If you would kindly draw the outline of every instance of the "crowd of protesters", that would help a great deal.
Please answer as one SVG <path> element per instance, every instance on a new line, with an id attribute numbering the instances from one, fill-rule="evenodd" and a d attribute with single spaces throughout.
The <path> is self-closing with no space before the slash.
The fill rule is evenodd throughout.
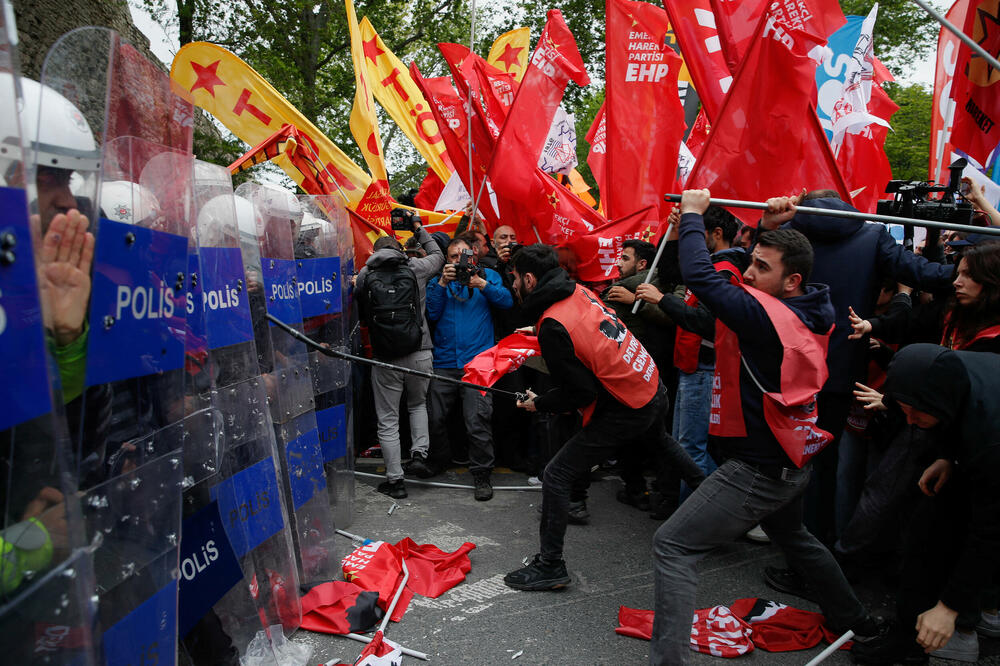
<path id="1" fill-rule="evenodd" d="M 417 229 L 405 248 L 387 240 L 369 263 L 384 260 L 385 247 L 420 270 L 419 302 L 428 331 L 417 357 L 431 356 L 435 373 L 461 378 L 463 365 L 517 328 L 537 333 L 548 372 L 526 366 L 504 377 L 498 386 L 528 396 L 519 402 L 432 380 L 429 387 L 406 383 L 412 439 L 408 464 L 400 466 L 398 419 L 384 420 L 385 398 L 377 400 L 378 439 L 389 468 L 379 491 L 405 498 L 404 477 L 433 478 L 450 467 L 467 466 L 476 480 L 475 499 L 491 499 L 490 474 L 495 464 L 522 471 L 543 485 L 541 551 L 529 565 L 506 576 L 508 586 L 528 590 L 554 589 L 569 583 L 561 553 L 566 524 L 588 524 L 587 487 L 597 465 L 622 477 L 618 501 L 664 522 L 654 540 L 656 612 L 650 663 L 683 663 L 694 599 L 696 561 L 714 546 L 745 535 L 781 546 L 789 567 L 767 567 L 764 576 L 770 587 L 819 602 L 832 629 L 855 632 L 854 657 L 862 663 L 919 662 L 933 656 L 972 662 L 978 658 L 977 634 L 999 638 L 997 554 L 1000 550 L 1000 497 L 992 486 L 1000 468 L 1000 236 L 931 231 L 914 247 L 899 243 L 883 225 L 835 216 L 853 209 L 830 190 L 773 198 L 756 228 L 743 225 L 727 210 L 709 205 L 708 191 L 689 191 L 671 216 L 653 281 L 646 280 L 658 248 L 645 240 L 625 240 L 615 279 L 595 285 L 578 282 L 569 255 L 538 244 L 523 248 L 511 226 L 497 227 L 491 239 L 468 215 L 453 238 Z M 858 571 L 899 565 L 895 622 L 877 622 L 861 605 L 848 583 Z M 791 400 L 824 447 L 815 457 L 790 458 L 773 411 L 806 390 L 813 401 Z M 643 382 L 633 381 L 604 361 L 602 345 L 625 342 L 651 358 Z M 967 199 L 977 211 L 973 224 L 1000 227 L 1000 216 L 974 185 Z M 575 322 L 590 319 L 604 333 L 586 341 Z M 831 215 L 796 213 L 804 202 Z"/>

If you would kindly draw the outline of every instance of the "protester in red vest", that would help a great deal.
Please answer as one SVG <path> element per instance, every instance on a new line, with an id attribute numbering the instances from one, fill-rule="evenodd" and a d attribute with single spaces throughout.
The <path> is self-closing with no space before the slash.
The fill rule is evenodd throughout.
<path id="1" fill-rule="evenodd" d="M 639 438 L 660 438 L 666 447 L 668 439 L 662 415 L 668 407 L 667 391 L 660 380 L 657 366 L 645 348 L 592 291 L 571 281 L 559 264 L 555 250 L 540 243 L 521 249 L 512 259 L 515 292 L 529 321 L 535 321 L 540 348 L 555 387 L 540 396 L 529 391 L 527 399 L 517 405 L 530 412 L 564 412 L 580 409 L 584 412 L 584 427 L 567 441 L 547 465 L 543 477 L 543 493 L 540 532 L 541 550 L 528 565 L 506 575 L 503 582 L 516 590 L 551 590 L 570 584 L 563 557 L 563 542 L 566 530 L 571 483 L 589 473 L 592 466 L 616 455 L 619 447 Z M 675 441 L 673 453 L 697 469 Z"/>
<path id="2" fill-rule="evenodd" d="M 725 462 L 692 494 L 654 536 L 655 614 L 650 664 L 683 664 L 689 649 L 690 619 L 694 613 L 698 561 L 713 548 L 737 538 L 759 522 L 774 544 L 782 548 L 791 566 L 812 583 L 830 628 L 837 633 L 851 629 L 863 639 L 878 634 L 878 627 L 860 603 L 830 552 L 802 525 L 802 496 L 810 477 L 808 459 L 829 442 L 829 434 L 815 429 L 815 396 L 826 379 L 825 350 L 834 315 L 827 286 L 807 284 L 812 266 L 812 247 L 801 233 L 791 230 L 771 231 L 759 237 L 742 285 L 733 285 L 714 268 L 705 242 L 703 217 L 710 200 L 709 190 L 687 190 L 681 200 L 680 255 L 684 283 L 732 334 L 732 345 L 716 345 L 718 376 L 713 398 L 728 398 L 729 410 L 715 410 L 721 428 L 733 434 L 725 440 Z"/>

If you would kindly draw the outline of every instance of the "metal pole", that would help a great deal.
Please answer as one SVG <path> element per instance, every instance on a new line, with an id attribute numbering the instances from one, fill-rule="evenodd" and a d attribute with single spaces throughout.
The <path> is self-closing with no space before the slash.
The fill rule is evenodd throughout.
<path id="1" fill-rule="evenodd" d="M 468 90 L 468 108 L 467 121 L 468 143 L 469 186 L 471 198 L 471 191 L 474 186 L 474 177 L 472 152 L 473 150 L 472 129 L 473 101 L 472 87 L 471 82 L 467 84 Z M 476 0 L 472 0 L 471 5 L 470 38 L 470 43 L 469 47 L 470 55 L 474 54 L 475 36 L 476 4 Z M 475 215 L 475 209 L 471 212 Z"/>
<path id="2" fill-rule="evenodd" d="M 979 44 L 966 35 L 957 27 L 936 11 L 936 10 L 923 0 L 912 0 L 929 14 L 945 28 L 951 32 L 970 48 L 983 58 L 995 69 L 1000 69 L 1000 62 L 990 54 Z"/>
<path id="3" fill-rule="evenodd" d="M 427 486 L 453 489 L 474 490 L 474 486 L 470 485 L 428 481 L 413 479 L 406 479 L 406 483 Z M 542 488 L 539 486 L 493 486 L 494 490 L 540 491 Z M 384 479 L 384 476 L 365 472 L 355 471 L 354 474 L 358 477 L 376 479 Z M 348 537 L 349 533 L 341 533 Z M 337 532 L 342 532 L 338 529 Z"/>
<path id="4" fill-rule="evenodd" d="M 429 660 L 428 654 L 410 649 L 399 645 L 400 649 L 402 653 L 425 661 Z M 374 638 L 358 634 L 351 632 L 353 633 L 341 634 L 346 637 L 364 643 L 370 643 Z M 328 662 L 327 666 L 329 666 L 333 662 Z"/>
<path id="5" fill-rule="evenodd" d="M 651 283 L 656 274 L 656 269 L 661 258 L 663 252 L 667 243 L 666 239 L 671 234 L 673 225 L 671 222 L 661 241 L 660 245 L 654 258 L 652 266 L 648 270 L 645 278 L 643 284 Z M 631 313 L 636 314 L 641 303 L 640 299 L 636 298 Z"/>
<path id="6" fill-rule="evenodd" d="M 384 631 L 388 623 L 409 578 L 409 572 L 405 562 L 405 558 L 400 558 L 401 567 L 403 573 L 403 577 L 396 591 L 390 604 L 387 609 L 380 625 L 378 631 Z"/>
<path id="7" fill-rule="evenodd" d="M 853 630 L 849 630 L 831 644 L 819 654 L 807 663 L 806 666 L 816 666 L 833 654 L 845 643 L 853 638 L 855 634 L 854 634 Z"/>
<path id="8" fill-rule="evenodd" d="M 1000 227 L 980 227 L 969 225 L 940 222 L 925 220 L 918 220 L 894 216 L 862 213 L 857 211 L 848 211 L 816 208 L 812 207 L 796 206 L 796 213 L 845 218 L 887 223 L 982 234 L 987 235 L 1000 236 Z M 749 201 L 711 198 L 709 203 L 720 206 L 767 210 L 767 203 Z M 666 194 L 665 199 L 675 202 L 680 202 L 682 194 Z"/>

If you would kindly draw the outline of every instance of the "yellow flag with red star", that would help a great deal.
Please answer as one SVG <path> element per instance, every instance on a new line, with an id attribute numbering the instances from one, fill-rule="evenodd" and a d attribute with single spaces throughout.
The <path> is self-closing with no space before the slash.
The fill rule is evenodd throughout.
<path id="1" fill-rule="evenodd" d="M 341 191 L 351 207 L 356 206 L 371 183 L 371 177 L 355 163 L 251 67 L 235 55 L 220 46 L 205 42 L 195 42 L 184 45 L 175 56 L 171 68 L 171 78 L 189 94 L 192 102 L 212 115 L 243 141 L 253 146 L 258 145 L 273 135 L 286 124 L 294 125 L 306 137 L 317 154 L 323 168 L 318 177 L 328 181 L 328 185 Z M 273 160 L 297 183 L 302 184 L 303 175 L 283 154 Z"/>
<path id="2" fill-rule="evenodd" d="M 375 97 L 443 182 L 447 182 L 452 170 L 443 139 L 429 105 L 412 79 L 407 68 L 384 44 L 367 17 L 363 17 L 359 25 L 363 47 L 366 76 Z"/>
<path id="3" fill-rule="evenodd" d="M 530 29 L 526 27 L 520 27 L 502 34 L 494 41 L 487 58 L 487 62 L 497 68 L 513 75 L 516 81 L 520 82 L 525 73 L 530 53 Z"/>

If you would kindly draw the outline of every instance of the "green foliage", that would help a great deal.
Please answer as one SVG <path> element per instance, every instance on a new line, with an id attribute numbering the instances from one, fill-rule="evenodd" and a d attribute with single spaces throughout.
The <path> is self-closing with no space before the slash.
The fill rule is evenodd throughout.
<path id="1" fill-rule="evenodd" d="M 892 117 L 891 124 L 894 131 L 889 133 L 885 146 L 885 150 L 891 164 L 894 179 L 913 180 L 927 180 L 931 120 L 932 112 L 932 92 L 918 84 L 904 86 L 893 83 L 885 84 L 885 90 L 900 108 Z"/>

